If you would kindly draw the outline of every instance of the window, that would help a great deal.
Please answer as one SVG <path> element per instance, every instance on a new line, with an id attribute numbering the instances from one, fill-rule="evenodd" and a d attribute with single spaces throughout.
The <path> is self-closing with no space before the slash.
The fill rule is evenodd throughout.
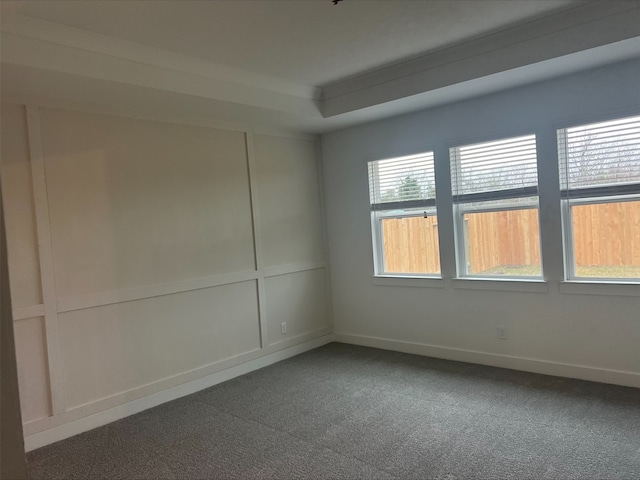
<path id="1" fill-rule="evenodd" d="M 566 279 L 588 279 L 611 280 L 629 279 L 640 280 L 640 116 L 558 130 L 558 145 L 565 242 Z"/>
<path id="2" fill-rule="evenodd" d="M 440 274 L 439 247 L 435 201 L 435 180 L 433 151 L 421 154 L 369 162 L 368 166 L 375 275 L 382 275 L 435 276 Z"/>
<path id="3" fill-rule="evenodd" d="M 457 247 L 458 275 L 473 277 L 542 277 L 538 218 L 537 161 L 535 134 L 521 137 L 451 148 L 450 153 L 453 197 Z"/>

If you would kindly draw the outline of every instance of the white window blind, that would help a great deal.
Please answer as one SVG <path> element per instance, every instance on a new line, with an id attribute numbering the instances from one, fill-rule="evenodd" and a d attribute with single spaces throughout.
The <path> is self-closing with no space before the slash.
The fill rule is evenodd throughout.
<path id="1" fill-rule="evenodd" d="M 575 198 L 624 194 L 640 192 L 640 116 L 627 118 L 558 130 L 558 145 L 561 189 L 564 197 L 571 197 Z"/>
<path id="2" fill-rule="evenodd" d="M 537 195 L 537 164 L 536 141 L 535 135 L 528 135 L 519 137 L 451 148 L 450 153 L 452 168 L 452 190 L 454 201 L 461 203 L 500 199 L 530 197 Z"/>
<path id="3" fill-rule="evenodd" d="M 372 210 L 384 210 L 398 208 L 409 208 L 429 206 L 435 206 L 435 177 L 433 152 L 427 152 L 421 154 L 368 162 L 369 174 L 370 199 Z"/>

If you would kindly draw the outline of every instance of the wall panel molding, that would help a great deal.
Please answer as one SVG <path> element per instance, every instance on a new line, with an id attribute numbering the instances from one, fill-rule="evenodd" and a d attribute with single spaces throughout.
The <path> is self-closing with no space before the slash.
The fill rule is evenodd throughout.
<path id="1" fill-rule="evenodd" d="M 255 266 L 258 273 L 257 279 L 258 297 L 258 303 L 260 327 L 260 335 L 261 349 L 267 345 L 267 322 L 266 318 L 264 257 L 260 233 L 260 218 L 259 207 L 257 197 L 257 177 L 255 161 L 255 152 L 252 133 L 245 132 L 248 176 L 249 176 L 251 209 L 253 228 L 254 251 L 255 257 Z"/>
<path id="2" fill-rule="evenodd" d="M 292 264 L 277 266 L 268 267 L 264 268 L 264 277 L 271 277 L 306 271 L 319 269 L 326 268 L 326 264 L 325 260 L 320 262 L 309 262 Z"/>
<path id="3" fill-rule="evenodd" d="M 42 146 L 39 109 L 33 105 L 27 105 L 27 119 L 29 146 L 31 163 L 39 257 L 40 261 L 41 285 L 43 298 L 47 351 L 50 382 L 52 411 L 54 415 L 62 413 L 66 410 L 64 393 L 63 376 L 60 354 L 60 344 L 54 268 L 53 251 L 51 241 L 51 233 L 44 158 Z"/>
<path id="4" fill-rule="evenodd" d="M 318 190 L 320 202 L 322 235 L 325 270 L 325 282 L 326 288 L 325 295 L 326 313 L 329 324 L 333 327 L 333 318 L 331 276 L 329 267 L 330 261 L 328 244 L 329 245 L 326 203 L 324 184 L 324 174 L 322 158 L 322 146 L 321 142 L 316 142 L 316 166 L 318 174 L 317 181 Z"/>
<path id="5" fill-rule="evenodd" d="M 39 304 L 31 306 L 23 307 L 18 307 L 13 309 L 13 320 L 15 321 L 24 320 L 37 317 L 43 317 L 45 314 L 45 308 L 43 304 Z"/>
<path id="6" fill-rule="evenodd" d="M 258 278 L 258 272 L 238 272 L 227 274 L 217 275 L 203 278 L 142 287 L 95 294 L 87 296 L 60 298 L 57 303 L 57 312 L 61 313 L 113 304 L 186 292 L 254 280 Z"/>
<path id="7" fill-rule="evenodd" d="M 309 325 L 290 332 L 272 345 L 267 341 L 267 294 L 265 284 L 267 278 L 323 269 L 328 282 L 326 254 L 326 236 L 324 240 L 324 259 L 303 262 L 293 258 L 293 263 L 265 267 L 261 226 L 260 203 L 257 195 L 258 179 L 253 133 L 242 129 L 245 145 L 247 182 L 249 188 L 255 270 L 250 270 L 218 274 L 211 276 L 124 288 L 117 284 L 114 290 L 91 292 L 80 295 L 60 296 L 62 286 L 56 287 L 55 254 L 52 243 L 52 221 L 49 199 L 53 192 L 53 172 L 49 170 L 49 190 L 47 186 L 46 163 L 41 127 L 41 118 L 45 121 L 42 103 L 35 101 L 27 105 L 27 130 L 32 177 L 42 294 L 42 303 L 13 309 L 14 322 L 37 317 L 42 318 L 45 357 L 41 362 L 48 380 L 46 388 L 50 398 L 50 416 L 37 418 L 24 424 L 29 449 L 35 448 L 185 395 L 330 342 L 333 336 L 330 323 Z M 66 374 L 62 346 L 65 315 L 76 311 L 177 294 L 253 281 L 257 290 L 259 320 L 254 328 L 259 328 L 259 342 L 230 353 L 234 355 L 184 371 L 143 384 L 125 385 L 126 391 L 116 389 L 100 394 L 97 399 L 71 406 L 72 392 L 64 382 Z M 281 138 L 296 141 L 307 140 L 317 143 L 315 137 L 300 135 L 276 135 Z M 197 126 L 177 120 L 164 122 L 179 126 Z M 128 117 L 117 113 L 91 111 L 124 119 Z M 319 158 L 316 162 L 319 187 L 321 183 Z M 73 111 L 73 107 L 60 105 L 56 108 Z M 84 319 L 85 312 L 79 312 L 78 318 Z M 330 303 L 327 303 L 327 316 L 330 311 Z M 288 301 L 291 295 L 278 301 Z"/>
<path id="8" fill-rule="evenodd" d="M 265 349 L 248 352 L 228 359 L 143 386 L 137 389 L 115 395 L 71 409 L 61 415 L 33 421 L 24 425 L 26 451 L 32 450 L 134 414 L 172 400 L 177 399 L 234 378 L 330 343 L 334 338 L 329 331 L 325 330 L 304 335 Z"/>

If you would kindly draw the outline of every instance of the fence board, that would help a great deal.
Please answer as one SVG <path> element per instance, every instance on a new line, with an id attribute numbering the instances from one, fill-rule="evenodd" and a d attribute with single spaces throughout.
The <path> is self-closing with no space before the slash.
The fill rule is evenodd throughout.
<path id="1" fill-rule="evenodd" d="M 399 219 L 382 219 L 384 243 L 384 249 L 385 271 L 392 273 L 440 273 L 440 268 L 437 217 L 412 217 Z"/>
<path id="2" fill-rule="evenodd" d="M 581 266 L 640 266 L 640 201 L 573 206 L 572 210 L 576 265 Z"/>
<path id="3" fill-rule="evenodd" d="M 575 259 L 578 266 L 640 266 L 640 201 L 572 206 Z M 470 273 L 477 273 L 501 266 L 525 266 L 540 265 L 540 249 L 538 211 L 534 209 L 465 214 L 467 255 Z M 440 271 L 437 224 L 437 217 L 415 217 L 400 219 L 383 219 L 383 228 L 385 266 L 387 272 L 422 273 L 436 273 Z"/>

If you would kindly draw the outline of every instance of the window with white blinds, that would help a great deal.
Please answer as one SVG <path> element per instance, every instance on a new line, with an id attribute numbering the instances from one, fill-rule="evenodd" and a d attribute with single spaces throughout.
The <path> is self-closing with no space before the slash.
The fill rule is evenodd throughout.
<path id="1" fill-rule="evenodd" d="M 453 202 L 457 245 L 456 256 L 459 276 L 538 278 L 542 276 L 541 265 L 538 214 L 538 186 L 536 140 L 535 134 L 451 148 L 450 153 Z"/>
<path id="2" fill-rule="evenodd" d="M 610 281 L 640 281 L 640 275 L 640 154 L 640 116 L 636 116 L 562 129 L 557 131 L 560 186 L 563 207 L 562 211 L 565 257 L 565 275 L 567 279 L 590 279 Z"/>
<path id="3" fill-rule="evenodd" d="M 368 162 L 368 167 L 374 261 L 374 271 L 375 275 L 440 277 L 440 262 L 438 220 L 435 199 L 436 195 L 434 157 L 433 151 L 418 154 Z"/>
<path id="4" fill-rule="evenodd" d="M 452 258 L 450 249 L 454 249 L 457 277 L 478 280 L 495 278 L 539 281 L 543 279 L 543 256 L 539 205 L 537 142 L 557 142 L 557 165 L 550 156 L 540 166 L 548 176 L 558 168 L 559 180 L 554 198 L 562 197 L 561 203 L 545 199 L 548 210 L 556 208 L 562 219 L 565 280 L 640 283 L 640 115 L 559 129 L 556 138 L 537 139 L 533 134 L 449 147 L 450 178 L 438 178 L 438 184 L 445 187 L 450 179 L 452 198 L 451 212 L 444 212 L 453 216 L 453 232 L 443 232 L 443 238 L 454 236 L 454 243 L 441 245 L 436 198 L 436 176 L 433 152 L 428 152 L 368 162 L 369 194 L 375 276 L 424 277 L 441 278 L 440 247 L 446 249 L 442 258 Z M 555 146 L 544 143 L 547 152 Z"/>
<path id="5" fill-rule="evenodd" d="M 582 198 L 598 196 L 618 195 L 628 193 L 640 193 L 640 116 L 627 118 L 581 126 L 562 129 L 558 131 L 558 145 L 561 191 L 564 198 Z"/>
<path id="6" fill-rule="evenodd" d="M 528 197 L 537 195 L 537 160 L 535 135 L 528 135 L 519 137 L 452 148 L 450 150 L 450 155 L 452 166 L 452 190 L 455 202 L 462 203 L 501 199 Z"/>
<path id="7" fill-rule="evenodd" d="M 427 152 L 421 154 L 369 162 L 369 176 L 370 198 L 372 210 L 387 210 L 397 208 L 413 208 L 429 206 L 435 206 L 435 177 L 433 152 Z"/>

